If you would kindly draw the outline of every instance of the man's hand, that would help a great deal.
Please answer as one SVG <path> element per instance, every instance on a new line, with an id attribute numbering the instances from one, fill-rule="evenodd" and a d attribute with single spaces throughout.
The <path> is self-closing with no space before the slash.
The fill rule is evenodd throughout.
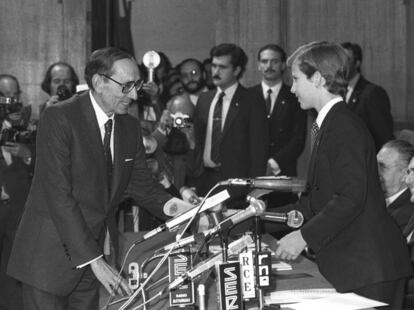
<path id="1" fill-rule="evenodd" d="M 113 268 L 101 257 L 95 261 L 90 264 L 92 270 L 95 275 L 109 293 L 109 294 L 113 295 L 117 294 L 124 297 L 125 294 L 130 295 L 132 294 L 132 290 L 130 289 L 126 280 L 120 276 L 118 278 L 118 272 Z"/>
<path id="2" fill-rule="evenodd" d="M 173 121 L 171 115 L 169 111 L 165 109 L 165 111 L 164 109 L 160 118 L 160 120 L 158 124 L 159 128 L 163 131 L 165 131 L 168 129 L 166 128 L 171 128 L 173 125 Z"/>
<path id="3" fill-rule="evenodd" d="M 273 158 L 270 158 L 267 163 L 266 175 L 275 175 L 275 176 L 280 174 L 281 172 L 280 166 L 278 164 Z"/>
<path id="4" fill-rule="evenodd" d="M 142 88 L 144 92 L 150 95 L 151 99 L 156 99 L 158 95 L 159 91 L 159 88 L 155 82 L 151 81 L 151 82 L 144 83 Z"/>
<path id="5" fill-rule="evenodd" d="M 25 159 L 29 158 L 31 157 L 31 153 L 30 149 L 26 144 L 11 142 L 6 142 L 6 145 L 4 146 L 3 147 L 4 150 L 9 153 L 13 156 L 18 157 Z"/>
<path id="6" fill-rule="evenodd" d="M 192 204 L 195 205 L 201 202 L 202 199 L 196 195 L 195 188 L 191 188 L 183 186 L 179 190 L 183 200 Z"/>
<path id="7" fill-rule="evenodd" d="M 303 238 L 300 230 L 297 230 L 290 233 L 283 237 L 278 243 L 278 247 L 276 251 L 276 257 L 283 260 L 295 260 L 299 255 L 305 248 L 307 244 Z"/>
<path id="8" fill-rule="evenodd" d="M 194 126 L 192 123 L 191 123 L 189 124 L 183 128 L 181 128 L 181 130 L 186 136 L 187 140 L 189 144 L 190 149 L 194 150 L 195 146 Z"/>
<path id="9" fill-rule="evenodd" d="M 59 99 L 58 95 L 54 95 L 52 96 L 48 99 L 48 100 L 45 105 L 45 109 L 46 108 L 57 103 L 58 101 L 59 103 Z"/>

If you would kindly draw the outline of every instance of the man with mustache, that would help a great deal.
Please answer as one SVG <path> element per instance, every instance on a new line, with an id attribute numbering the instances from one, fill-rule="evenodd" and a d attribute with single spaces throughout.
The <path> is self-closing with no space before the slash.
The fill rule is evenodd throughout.
<path id="1" fill-rule="evenodd" d="M 299 104 L 296 98 L 290 91 L 290 87 L 283 82 L 283 75 L 286 68 L 286 53 L 281 47 L 275 44 L 269 44 L 260 48 L 257 55 L 258 65 L 258 69 L 262 75 L 262 79 L 261 83 L 256 85 L 251 88 L 261 100 L 257 103 L 264 106 L 266 110 L 266 116 L 269 128 L 269 152 L 267 162 L 267 175 L 276 175 L 297 176 L 297 160 L 303 150 L 306 138 L 306 112 L 300 108 Z M 268 194 L 268 202 L 272 207 L 284 205 L 294 200 L 296 196 L 289 193 L 275 193 Z"/>
<path id="2" fill-rule="evenodd" d="M 245 70 L 247 59 L 245 52 L 235 44 L 226 43 L 216 46 L 211 50 L 213 79 L 216 89 L 201 93 L 197 103 L 194 115 L 194 129 L 195 145 L 193 161 L 193 169 L 197 194 L 203 196 L 218 182 L 230 178 L 245 178 L 264 175 L 268 153 L 268 131 L 266 127 L 266 120 L 264 106 L 258 103 L 258 98 L 251 92 L 242 86 L 239 81 Z M 236 193 L 233 197 L 240 196 Z"/>
<path id="3" fill-rule="evenodd" d="M 201 92 L 208 90 L 205 83 L 205 78 L 206 76 L 201 62 L 193 58 L 189 58 L 184 60 L 179 64 L 178 68 L 180 76 L 180 80 L 182 83 L 184 89 L 188 94 L 191 101 L 195 106 L 199 96 Z"/>

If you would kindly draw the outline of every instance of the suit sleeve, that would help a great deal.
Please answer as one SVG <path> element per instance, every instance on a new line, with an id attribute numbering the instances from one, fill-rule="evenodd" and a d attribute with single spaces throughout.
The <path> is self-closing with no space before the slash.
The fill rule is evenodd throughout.
<path id="1" fill-rule="evenodd" d="M 366 94 L 362 95 L 367 98 L 360 98 L 367 103 L 366 107 L 365 116 L 367 120 L 367 125 L 374 139 L 377 151 L 382 147 L 382 145 L 391 140 L 394 139 L 393 130 L 393 121 L 392 116 L 390 110 L 391 110 L 390 101 L 387 92 L 381 87 L 373 85 L 369 85 Z"/>
<path id="2" fill-rule="evenodd" d="M 266 163 L 268 158 L 269 150 L 269 138 L 268 121 L 267 123 L 265 108 L 263 104 L 259 104 L 257 96 L 250 92 L 251 98 L 249 103 L 250 117 L 249 129 L 250 161 L 250 171 L 249 175 L 252 177 L 264 175 L 266 170 Z"/>
<path id="3" fill-rule="evenodd" d="M 348 226 L 364 211 L 368 188 L 368 182 L 374 182 L 378 177 L 375 171 L 370 171 L 373 165 L 368 162 L 366 154 L 369 142 L 364 131 L 359 126 L 347 123 L 347 119 L 343 119 L 342 123 L 335 120 L 335 124 L 325 131 L 319 146 L 319 151 L 315 171 L 316 177 L 311 189 L 313 197 L 304 208 L 311 208 L 318 211 L 301 229 L 303 237 L 310 247 L 316 252 L 326 245 Z M 329 197 L 319 201 L 317 197 Z M 367 179 L 370 174 L 370 180 Z"/>
<path id="4" fill-rule="evenodd" d="M 299 157 L 303 150 L 306 139 L 307 125 L 307 113 L 301 109 L 297 100 L 295 100 L 288 103 L 294 105 L 294 108 L 292 108 L 293 118 L 293 129 L 291 138 L 287 144 L 282 148 L 270 156 L 279 164 L 283 172 L 285 166 L 289 165 L 292 161 L 293 158 L 297 159 Z"/>
<path id="5" fill-rule="evenodd" d="M 71 263 L 74 268 L 102 254 L 101 249 L 86 222 L 82 210 L 83 206 L 76 201 L 72 194 L 71 157 L 71 146 L 72 140 L 71 131 L 71 127 L 62 110 L 51 108 L 45 110 L 40 123 L 37 138 L 37 149 L 38 155 L 36 165 L 37 177 L 41 178 L 49 212 L 57 230 L 63 246 L 70 252 Z"/>
<path id="6" fill-rule="evenodd" d="M 167 219 L 168 217 L 164 214 L 163 209 L 165 202 L 172 198 L 164 189 L 153 177 L 151 172 L 147 167 L 145 155 L 145 149 L 142 142 L 142 136 L 140 128 L 138 126 L 138 141 L 136 154 L 130 180 L 127 188 L 127 192 L 138 204 L 140 206 L 146 209 L 155 216 L 160 219 Z"/>

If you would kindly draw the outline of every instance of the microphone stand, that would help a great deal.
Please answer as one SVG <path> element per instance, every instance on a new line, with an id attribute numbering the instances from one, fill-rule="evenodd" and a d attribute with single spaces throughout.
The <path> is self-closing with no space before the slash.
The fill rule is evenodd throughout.
<path id="1" fill-rule="evenodd" d="M 254 219 L 254 223 L 255 223 L 254 227 L 255 249 L 256 253 L 262 252 L 261 251 L 262 247 L 261 224 L 261 220 L 260 216 L 255 216 Z M 258 298 L 259 308 L 259 309 L 268 310 L 276 310 L 280 309 L 280 305 L 264 305 L 264 302 L 263 289 L 258 286 L 257 281 L 256 283 L 256 290 Z M 258 272 L 258 269 L 256 269 L 256 272 Z M 256 265 L 257 267 L 257 263 L 256 261 Z"/>

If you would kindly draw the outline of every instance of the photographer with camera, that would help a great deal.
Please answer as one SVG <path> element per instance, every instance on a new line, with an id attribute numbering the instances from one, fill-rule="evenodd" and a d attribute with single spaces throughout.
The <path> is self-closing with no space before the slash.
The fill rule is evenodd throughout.
<path id="1" fill-rule="evenodd" d="M 68 99 L 73 96 L 76 92 L 76 87 L 79 83 L 78 77 L 73 67 L 69 64 L 65 62 L 56 62 L 49 66 L 47 70 L 44 78 L 41 84 L 42 90 L 46 92 L 50 97 L 47 101 L 39 105 L 39 116 L 43 113 L 44 109 L 58 102 Z"/>
<path id="2" fill-rule="evenodd" d="M 0 290 L 0 309 L 22 309 L 20 285 L 16 280 L 6 275 L 6 268 L 15 234 L 22 211 L 30 188 L 34 163 L 35 130 L 29 126 L 29 122 L 31 111 L 30 106 L 23 106 L 20 100 L 20 88 L 18 80 L 14 76 L 6 74 L 0 74 L 0 150 L 0 187 L 1 191 L 0 204 L 0 283 L 2 283 L 2 290 Z"/>

